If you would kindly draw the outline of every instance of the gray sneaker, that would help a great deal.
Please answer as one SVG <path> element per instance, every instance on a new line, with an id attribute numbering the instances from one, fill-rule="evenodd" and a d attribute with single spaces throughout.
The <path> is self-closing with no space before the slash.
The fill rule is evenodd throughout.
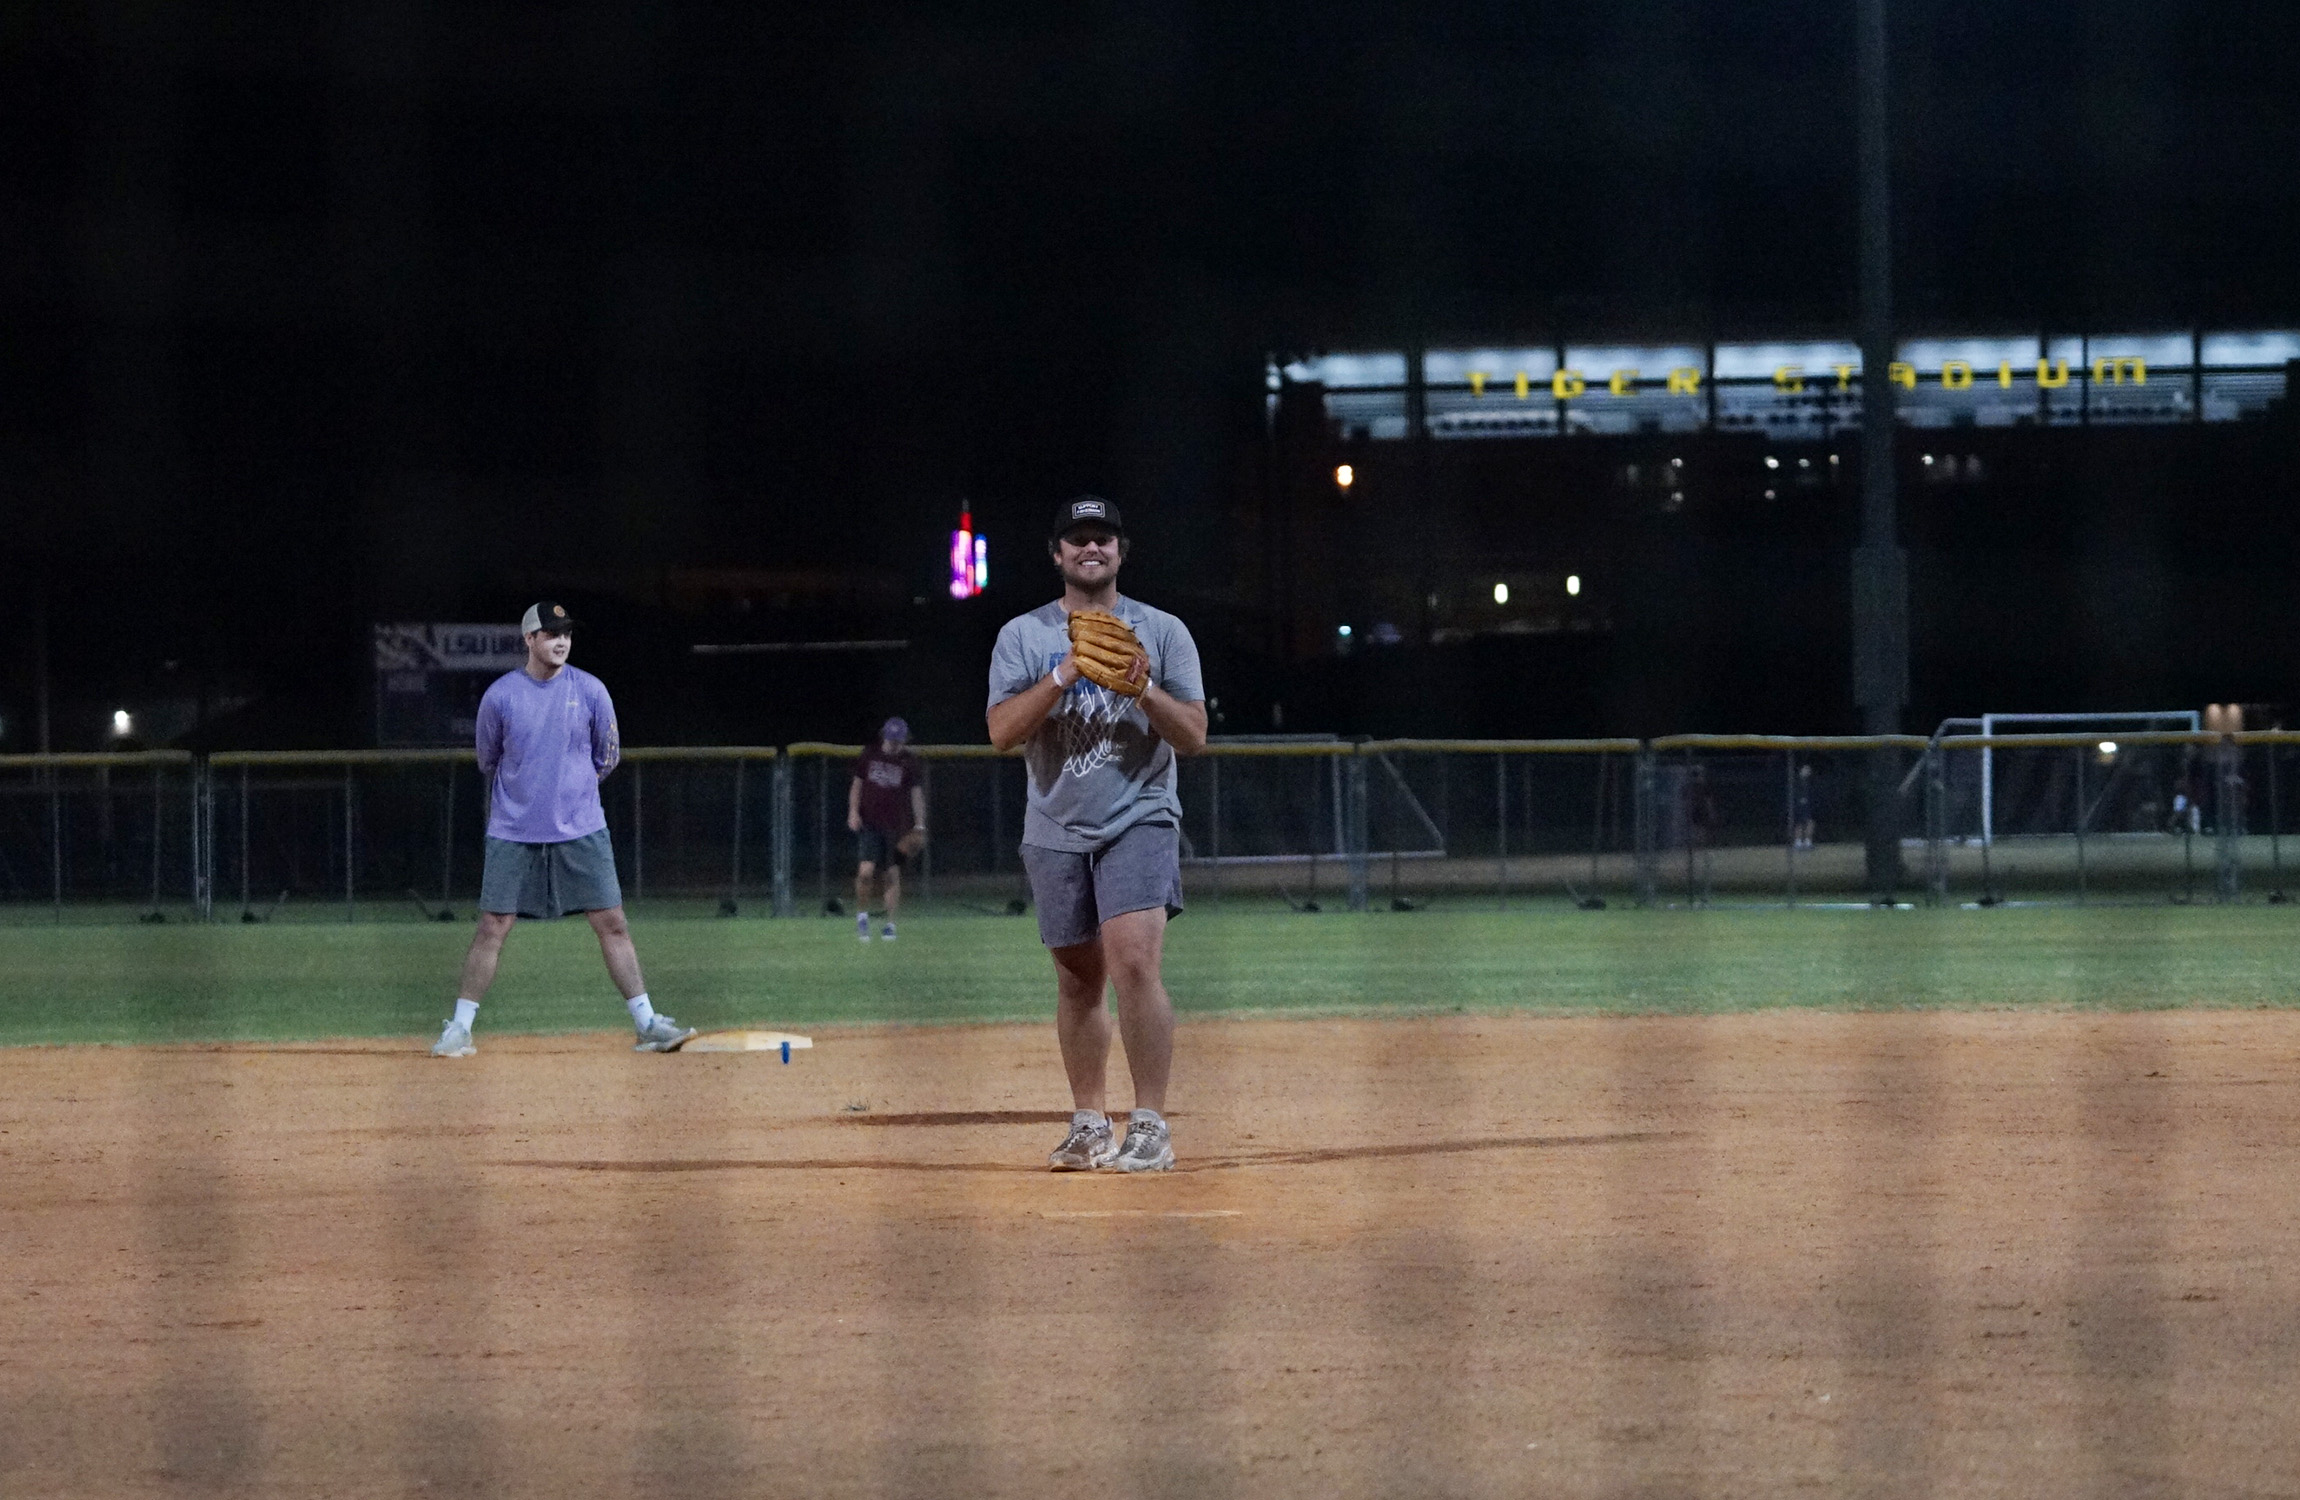
<path id="1" fill-rule="evenodd" d="M 1072 1114 L 1068 1136 L 1048 1159 L 1051 1169 L 1057 1171 L 1076 1171 L 1093 1170 L 1108 1166 L 1118 1155 L 1118 1146 L 1111 1123 L 1105 1114 L 1080 1109 Z"/>
<path id="2" fill-rule="evenodd" d="M 1174 1161 L 1167 1124 L 1157 1112 L 1145 1109 L 1136 1109 L 1132 1113 L 1123 1143 L 1111 1164 L 1119 1172 L 1165 1171 L 1172 1168 Z"/>
<path id="3" fill-rule="evenodd" d="M 696 1028 L 683 1028 L 668 1016 L 657 1013 L 638 1033 L 638 1040 L 634 1050 L 645 1052 L 675 1052 L 697 1033 Z"/>
<path id="4" fill-rule="evenodd" d="M 476 1051 L 469 1026 L 450 1019 L 446 1024 L 440 1037 L 431 1050 L 433 1057 L 458 1058 L 474 1055 Z"/>

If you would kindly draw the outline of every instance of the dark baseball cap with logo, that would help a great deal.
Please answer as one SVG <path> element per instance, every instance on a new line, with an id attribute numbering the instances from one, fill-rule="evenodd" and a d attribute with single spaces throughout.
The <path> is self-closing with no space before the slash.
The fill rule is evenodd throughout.
<path id="1" fill-rule="evenodd" d="M 1058 509 L 1050 540 L 1060 540 L 1072 530 L 1088 525 L 1099 526 L 1120 537 L 1126 533 L 1118 507 L 1110 501 L 1091 495 L 1081 495 L 1063 503 Z"/>
<path id="2" fill-rule="evenodd" d="M 530 606 L 523 616 L 520 627 L 522 635 L 542 631 L 557 633 L 573 630 L 576 622 L 564 606 L 553 602 L 545 601 Z"/>

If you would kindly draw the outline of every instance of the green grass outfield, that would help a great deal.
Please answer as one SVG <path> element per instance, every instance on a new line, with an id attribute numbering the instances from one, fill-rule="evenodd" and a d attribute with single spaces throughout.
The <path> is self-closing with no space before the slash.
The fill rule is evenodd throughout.
<path id="1" fill-rule="evenodd" d="M 1826 910 L 1427 912 L 1305 915 L 1280 910 L 1192 912 L 1171 929 L 1167 975 L 1179 1008 L 1193 1014 L 1511 1011 L 1570 1014 L 1695 1013 L 1773 1007 L 1856 1009 L 2023 1006 L 2120 1008 L 2285 1006 L 2300 997 L 2300 908 L 2260 906 L 1906 911 Z M 448 1010 L 467 927 L 378 922 L 353 925 L 13 927 L 0 940 L 0 1045 L 265 1040 L 431 1033 Z M 844 919 L 636 921 L 639 950 L 657 1003 L 689 1025 L 935 1022 L 1044 1018 L 1051 1013 L 1050 971 L 1028 919 L 932 914 L 905 921 L 899 943 L 860 945 Z M 586 925 L 573 920 L 516 929 L 483 1024 L 491 1032 L 599 1030 L 623 1022 Z"/>

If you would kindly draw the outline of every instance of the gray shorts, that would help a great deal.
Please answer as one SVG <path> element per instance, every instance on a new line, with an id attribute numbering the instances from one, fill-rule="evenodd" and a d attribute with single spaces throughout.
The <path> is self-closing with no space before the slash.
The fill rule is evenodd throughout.
<path id="1" fill-rule="evenodd" d="M 1163 907 L 1170 918 L 1184 911 L 1180 873 L 1178 830 L 1171 824 L 1134 825 L 1098 851 L 1078 853 L 1023 844 L 1021 854 L 1034 897 L 1042 943 L 1049 948 L 1070 947 L 1096 938 L 1102 921 L 1125 913 Z"/>
<path id="2" fill-rule="evenodd" d="M 526 843 L 487 837 L 479 907 L 487 913 L 515 913 L 524 917 L 555 919 L 574 911 L 600 910 L 621 906 L 622 900 L 608 831 L 604 830 L 563 842 Z"/>

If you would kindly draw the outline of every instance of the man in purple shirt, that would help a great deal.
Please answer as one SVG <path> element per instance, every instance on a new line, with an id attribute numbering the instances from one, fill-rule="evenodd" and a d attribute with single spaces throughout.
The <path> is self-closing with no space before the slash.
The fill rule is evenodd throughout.
<path id="1" fill-rule="evenodd" d="M 543 602 L 529 608 L 521 624 L 529 660 L 491 685 L 478 710 L 476 741 L 479 767 L 491 793 L 478 927 L 464 964 L 455 1012 L 432 1050 L 435 1057 L 473 1056 L 472 1029 L 479 1005 L 492 983 L 505 937 L 518 917 L 555 918 L 580 909 L 596 933 L 609 974 L 626 999 L 641 1051 L 674 1052 L 696 1033 L 652 1009 L 627 925 L 598 787 L 619 761 L 619 738 L 611 699 L 599 678 L 567 665 L 574 621 L 562 604 Z"/>

